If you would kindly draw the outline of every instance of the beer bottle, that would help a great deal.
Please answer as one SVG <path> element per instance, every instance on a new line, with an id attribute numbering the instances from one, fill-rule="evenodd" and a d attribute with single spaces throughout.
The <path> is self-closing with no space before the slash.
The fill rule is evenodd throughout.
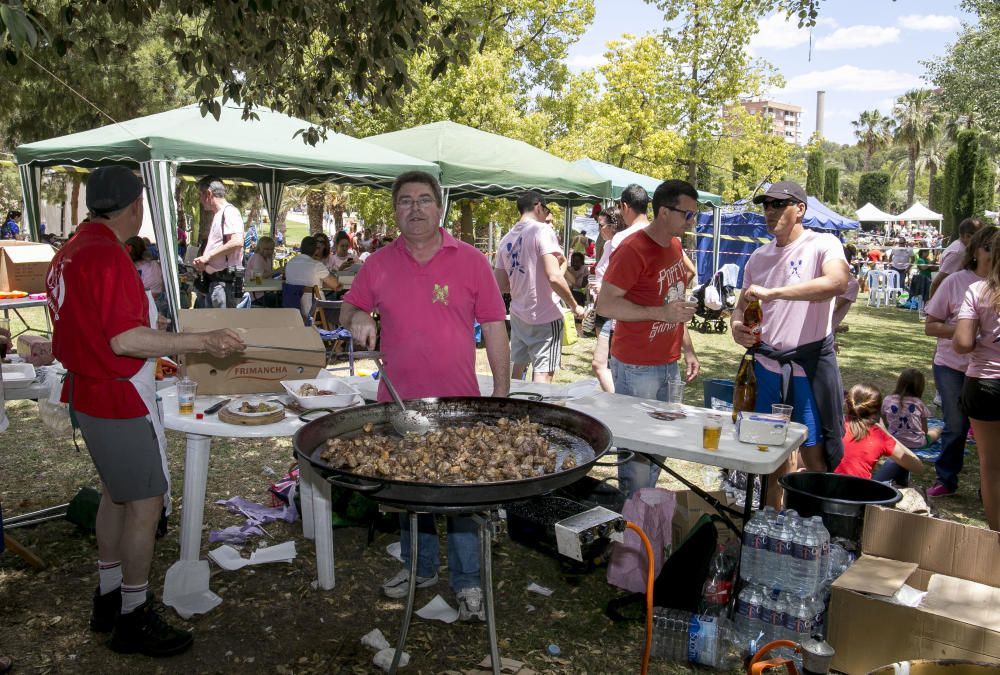
<path id="1" fill-rule="evenodd" d="M 757 384 L 754 368 L 754 355 L 752 350 L 746 353 L 739 367 L 735 382 L 733 402 L 733 421 L 735 424 L 739 411 L 755 411 Z"/>
<path id="2" fill-rule="evenodd" d="M 763 317 L 762 308 L 759 300 L 755 299 L 750 301 L 744 311 L 743 318 L 744 325 L 755 337 L 757 342 L 761 343 L 761 330 Z"/>

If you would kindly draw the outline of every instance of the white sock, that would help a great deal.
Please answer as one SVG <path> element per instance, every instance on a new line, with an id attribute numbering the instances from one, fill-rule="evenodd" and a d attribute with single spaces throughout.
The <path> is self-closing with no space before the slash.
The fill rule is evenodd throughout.
<path id="1" fill-rule="evenodd" d="M 105 595 L 113 591 L 121 586 L 123 578 L 121 565 L 120 561 L 107 562 L 98 560 L 100 587 L 100 594 Z"/>
<path id="2" fill-rule="evenodd" d="M 122 584 L 121 588 L 122 594 L 122 614 L 126 614 L 131 612 L 143 604 L 147 598 L 147 593 L 149 585 L 147 581 L 140 585 L 133 586 Z"/>

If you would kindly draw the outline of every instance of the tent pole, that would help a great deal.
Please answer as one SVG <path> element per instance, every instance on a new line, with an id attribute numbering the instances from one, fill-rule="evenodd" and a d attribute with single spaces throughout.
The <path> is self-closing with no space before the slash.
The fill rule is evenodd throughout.
<path id="1" fill-rule="evenodd" d="M 139 163 L 143 180 L 148 189 L 146 194 L 153 224 L 155 240 L 159 250 L 164 289 L 168 301 L 169 313 L 175 330 L 179 330 L 180 289 L 178 265 L 178 253 L 176 237 L 177 224 L 174 197 L 174 186 L 176 174 L 176 164 L 163 160 L 152 160 Z"/>
<path id="2" fill-rule="evenodd" d="M 28 239 L 37 242 L 41 241 L 39 232 L 40 216 L 40 194 L 41 168 L 28 164 L 20 164 L 18 169 L 22 192 L 24 208 L 23 213 L 23 221 Z"/>
<path id="3" fill-rule="evenodd" d="M 443 213 L 441 226 L 447 228 L 448 218 L 451 206 L 450 193 L 450 188 L 446 187 L 442 188 Z"/>
<path id="4" fill-rule="evenodd" d="M 564 255 L 567 261 L 570 256 L 570 247 L 573 215 L 572 208 L 572 202 L 568 198 L 565 204 L 564 229 L 563 237 L 564 251 Z"/>
<path id="5" fill-rule="evenodd" d="M 712 267 L 712 275 L 708 281 L 710 282 L 718 271 L 719 267 L 721 240 L 722 212 L 721 207 L 712 203 L 713 236 Z"/>

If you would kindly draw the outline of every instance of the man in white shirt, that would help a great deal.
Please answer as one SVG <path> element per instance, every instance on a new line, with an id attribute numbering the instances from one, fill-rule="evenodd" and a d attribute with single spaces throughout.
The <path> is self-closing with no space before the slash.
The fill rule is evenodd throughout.
<path id="1" fill-rule="evenodd" d="M 305 290 L 300 303 L 300 311 L 303 317 L 307 317 L 312 306 L 312 287 L 319 287 L 320 296 L 316 299 L 324 300 L 323 288 L 336 291 L 341 287 L 336 276 L 331 275 L 329 269 L 319 260 L 315 256 L 321 251 L 315 238 L 307 235 L 300 244 L 300 253 L 294 257 L 285 265 L 285 284 L 303 286 Z"/>
<path id="2" fill-rule="evenodd" d="M 202 207 L 213 214 L 211 227 L 204 248 L 193 261 L 195 268 L 209 277 L 207 295 L 212 307 L 219 308 L 235 308 L 237 300 L 233 296 L 233 280 L 226 272 L 227 268 L 242 267 L 244 244 L 244 223 L 239 210 L 225 199 L 226 189 L 220 178 L 213 176 L 205 176 L 197 182 Z"/>

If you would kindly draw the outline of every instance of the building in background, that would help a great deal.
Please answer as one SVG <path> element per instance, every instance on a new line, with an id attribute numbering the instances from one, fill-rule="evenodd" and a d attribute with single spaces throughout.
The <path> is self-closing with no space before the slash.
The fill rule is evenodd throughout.
<path id="1" fill-rule="evenodd" d="M 742 102 L 743 107 L 752 115 L 766 116 L 772 123 L 772 134 L 784 138 L 788 143 L 802 144 L 801 117 L 803 111 L 801 107 L 790 104 L 772 100 L 756 100 Z"/>

